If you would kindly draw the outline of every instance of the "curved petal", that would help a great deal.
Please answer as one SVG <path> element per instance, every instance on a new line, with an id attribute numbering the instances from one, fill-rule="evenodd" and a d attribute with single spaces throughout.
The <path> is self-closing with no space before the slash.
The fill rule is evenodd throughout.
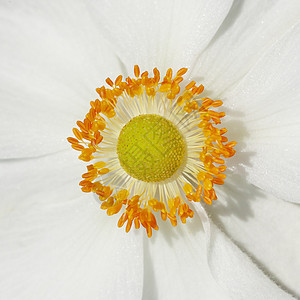
<path id="1" fill-rule="evenodd" d="M 41 299 L 46 296 L 51 299 L 99 299 L 99 295 L 106 299 L 141 299 L 143 274 L 142 244 L 137 236 L 126 233 L 116 227 L 116 220 L 112 220 L 99 210 L 94 199 L 88 200 L 84 196 L 71 202 L 58 205 L 50 204 L 46 207 L 33 208 L 31 212 L 21 216 L 16 214 L 10 219 L 3 222 L 0 230 L 1 240 L 0 248 L 1 266 L 0 274 L 2 299 Z"/>
<path id="2" fill-rule="evenodd" d="M 217 299 L 224 300 L 228 299 L 212 277 L 207 264 L 205 235 L 199 218 L 194 218 L 191 223 L 183 225 L 179 224 L 177 228 L 165 223 L 161 224 L 158 232 L 153 235 L 151 239 L 144 239 L 144 285 L 143 300 L 154 299 Z"/>
<path id="3" fill-rule="evenodd" d="M 211 206 L 206 208 L 213 221 L 226 233 L 255 261 L 260 265 L 267 274 L 280 285 L 294 294 L 300 295 L 299 279 L 300 267 L 300 256 L 299 258 L 300 246 L 299 236 L 300 228 L 300 207 L 292 203 L 282 201 L 250 184 L 240 176 L 236 174 L 231 174 L 225 184 L 216 190 L 219 199 Z"/>
<path id="4" fill-rule="evenodd" d="M 17 4 L 7 1 L 0 3 L 0 58 L 1 102 L 0 117 L 1 121 L 0 132 L 1 137 L 0 158 L 34 157 L 61 150 L 66 148 L 65 138 L 71 134 L 73 125 L 77 119 L 82 118 L 89 108 L 89 102 L 97 97 L 95 89 L 111 72 L 115 75 L 120 70 L 118 61 L 107 46 L 105 41 L 99 34 L 100 28 L 96 28 L 90 17 L 84 1 L 67 1 L 62 4 L 58 1 L 46 2 L 45 3 L 27 0 Z"/>
<path id="5" fill-rule="evenodd" d="M 235 1 L 224 22 L 213 39 L 200 57 L 198 64 L 194 67 L 192 72 L 202 82 L 209 91 L 211 97 L 220 97 L 222 93 L 234 84 L 244 76 L 267 49 L 292 26 L 300 19 L 300 2 L 296 0 L 291 1 L 277 0 L 273 1 L 259 0 L 252 1 Z"/>
<path id="6" fill-rule="evenodd" d="M 98 299 L 100 294 L 104 299 L 140 299 L 142 294 L 143 263 L 142 240 L 136 233 L 128 234 L 116 227 L 116 218 L 106 216 L 104 211 L 100 210 L 97 202 L 93 198 L 82 194 L 78 187 L 73 174 L 75 168 L 68 167 L 67 160 L 67 155 L 56 155 L 43 158 L 10 163 L 6 162 L 7 168 L 5 183 L 9 186 L 0 200 L 9 201 L 14 198 L 19 201 L 1 218 L 0 227 L 0 262 L 1 299 L 41 299 L 45 298 L 54 299 Z M 25 174 L 27 178 L 20 180 Z"/>
<path id="7" fill-rule="evenodd" d="M 232 4 L 232 0 L 214 0 L 209 2 L 204 0 L 182 1 L 174 1 L 168 0 L 151 2 L 147 1 L 106 1 L 102 7 L 95 1 L 94 15 L 106 30 L 105 34 L 107 38 L 112 44 L 114 50 L 125 64 L 127 67 L 138 63 L 144 70 L 150 70 L 157 65 L 163 73 L 170 67 L 177 69 L 184 67 L 190 67 L 195 59 L 205 48 L 216 32 L 226 16 Z"/>
<path id="8" fill-rule="evenodd" d="M 257 63 L 238 85 L 227 92 L 225 100 L 231 119 L 223 124 L 229 129 L 229 139 L 238 141 L 237 148 L 238 152 L 233 162 L 240 164 L 236 170 L 242 174 L 246 173 L 247 179 L 257 186 L 271 193 L 278 198 L 299 203 L 300 199 L 299 171 L 300 167 L 300 123 L 299 119 L 300 105 L 299 98 L 300 88 L 299 84 L 300 76 L 300 23 L 288 31 Z"/>
<path id="9" fill-rule="evenodd" d="M 78 184 L 81 179 L 81 174 L 85 171 L 85 167 L 76 158 L 76 154 L 70 150 L 55 154 L 37 158 L 9 160 L 4 160 L 0 161 L 0 221 L 0 225 L 2 219 L 17 211 L 30 210 L 31 207 L 37 205 L 46 205 L 47 203 L 58 204 L 64 201 L 68 201 L 81 195 L 81 191 Z"/>
<path id="10" fill-rule="evenodd" d="M 265 275 L 248 256 L 237 247 L 215 224 L 210 221 L 204 209 L 199 204 L 194 206 L 202 221 L 206 232 L 207 240 L 207 245 L 208 261 L 213 277 L 224 289 L 230 297 L 232 299 L 294 299 L 293 296 L 284 291 Z"/>

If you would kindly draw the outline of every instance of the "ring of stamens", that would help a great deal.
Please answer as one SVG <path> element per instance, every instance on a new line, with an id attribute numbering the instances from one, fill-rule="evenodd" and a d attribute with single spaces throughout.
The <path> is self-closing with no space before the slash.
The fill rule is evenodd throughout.
<path id="1" fill-rule="evenodd" d="M 224 172 L 226 168 L 224 159 L 232 156 L 236 153 L 233 148 L 237 142 L 229 142 L 225 136 L 226 128 L 216 128 L 226 113 L 213 110 L 222 105 L 222 101 L 198 96 L 204 91 L 203 85 L 197 86 L 194 81 L 187 84 L 183 90 L 180 86 L 187 69 L 182 67 L 174 76 L 171 68 L 160 82 L 160 72 L 154 68 L 152 78 L 147 71 L 140 74 L 139 66 L 134 66 L 135 79 L 128 77 L 124 82 L 121 74 L 114 82 L 109 78 L 105 79 L 110 88 L 101 87 L 96 89 L 101 99 L 91 100 L 91 107 L 83 122 L 77 121 L 78 128 L 73 129 L 74 137 L 67 138 L 73 149 L 80 151 L 79 159 L 87 162 L 94 161 L 87 166 L 87 172 L 82 175 L 83 180 L 79 183 L 83 192 L 91 192 L 96 193 L 102 203 L 101 207 L 110 215 L 118 214 L 123 207 L 123 212 L 118 222 L 119 227 L 126 225 L 126 233 L 130 230 L 133 223 L 136 229 L 142 225 L 150 238 L 153 229 L 157 230 L 156 212 L 160 212 L 162 220 L 168 220 L 176 227 L 178 216 L 183 223 L 194 214 L 187 203 L 191 201 L 196 202 L 202 201 L 209 205 L 217 198 L 214 188 L 214 184 L 222 185 L 226 176 Z M 139 175 L 125 171 L 119 159 L 117 146 L 119 134 L 126 124 L 133 118 L 145 114 L 154 114 L 166 119 L 176 126 L 182 134 L 186 143 L 185 163 L 180 158 L 180 166 L 176 168 L 165 176 L 160 175 L 154 180 L 147 180 Z"/>

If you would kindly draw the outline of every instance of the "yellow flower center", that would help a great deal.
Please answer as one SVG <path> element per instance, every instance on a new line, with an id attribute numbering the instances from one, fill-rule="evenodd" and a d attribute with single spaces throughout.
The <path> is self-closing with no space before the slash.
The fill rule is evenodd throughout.
<path id="1" fill-rule="evenodd" d="M 144 114 L 133 118 L 125 125 L 121 131 L 118 139 L 117 150 L 119 161 L 124 170 L 131 176 L 139 180 L 146 182 L 158 182 L 163 181 L 171 177 L 177 171 L 184 161 L 186 150 L 185 142 L 181 134 L 177 128 L 172 122 L 161 116 L 153 114 Z"/>

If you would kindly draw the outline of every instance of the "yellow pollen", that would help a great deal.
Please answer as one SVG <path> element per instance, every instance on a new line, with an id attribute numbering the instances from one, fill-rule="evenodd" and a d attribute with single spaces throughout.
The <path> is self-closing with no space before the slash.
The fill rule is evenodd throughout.
<path id="1" fill-rule="evenodd" d="M 118 140 L 117 149 L 118 157 L 121 165 L 126 172 L 131 176 L 139 180 L 146 182 L 158 182 L 163 181 L 169 178 L 177 171 L 184 161 L 186 145 L 183 138 L 178 129 L 172 122 L 161 116 L 153 114 L 144 114 L 131 119 L 123 128 L 120 133 Z"/>

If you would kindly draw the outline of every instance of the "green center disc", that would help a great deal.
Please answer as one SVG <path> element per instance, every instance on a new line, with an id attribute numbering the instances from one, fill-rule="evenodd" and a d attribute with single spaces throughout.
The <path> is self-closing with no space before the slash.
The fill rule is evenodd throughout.
<path id="1" fill-rule="evenodd" d="M 131 176 L 139 180 L 147 182 L 158 182 L 163 181 L 171 177 L 179 168 L 185 160 L 186 146 L 185 142 L 181 134 L 175 125 L 170 121 L 160 116 L 153 114 L 145 114 L 133 118 L 123 127 L 118 138 L 117 148 L 118 158 L 123 169 Z"/>

